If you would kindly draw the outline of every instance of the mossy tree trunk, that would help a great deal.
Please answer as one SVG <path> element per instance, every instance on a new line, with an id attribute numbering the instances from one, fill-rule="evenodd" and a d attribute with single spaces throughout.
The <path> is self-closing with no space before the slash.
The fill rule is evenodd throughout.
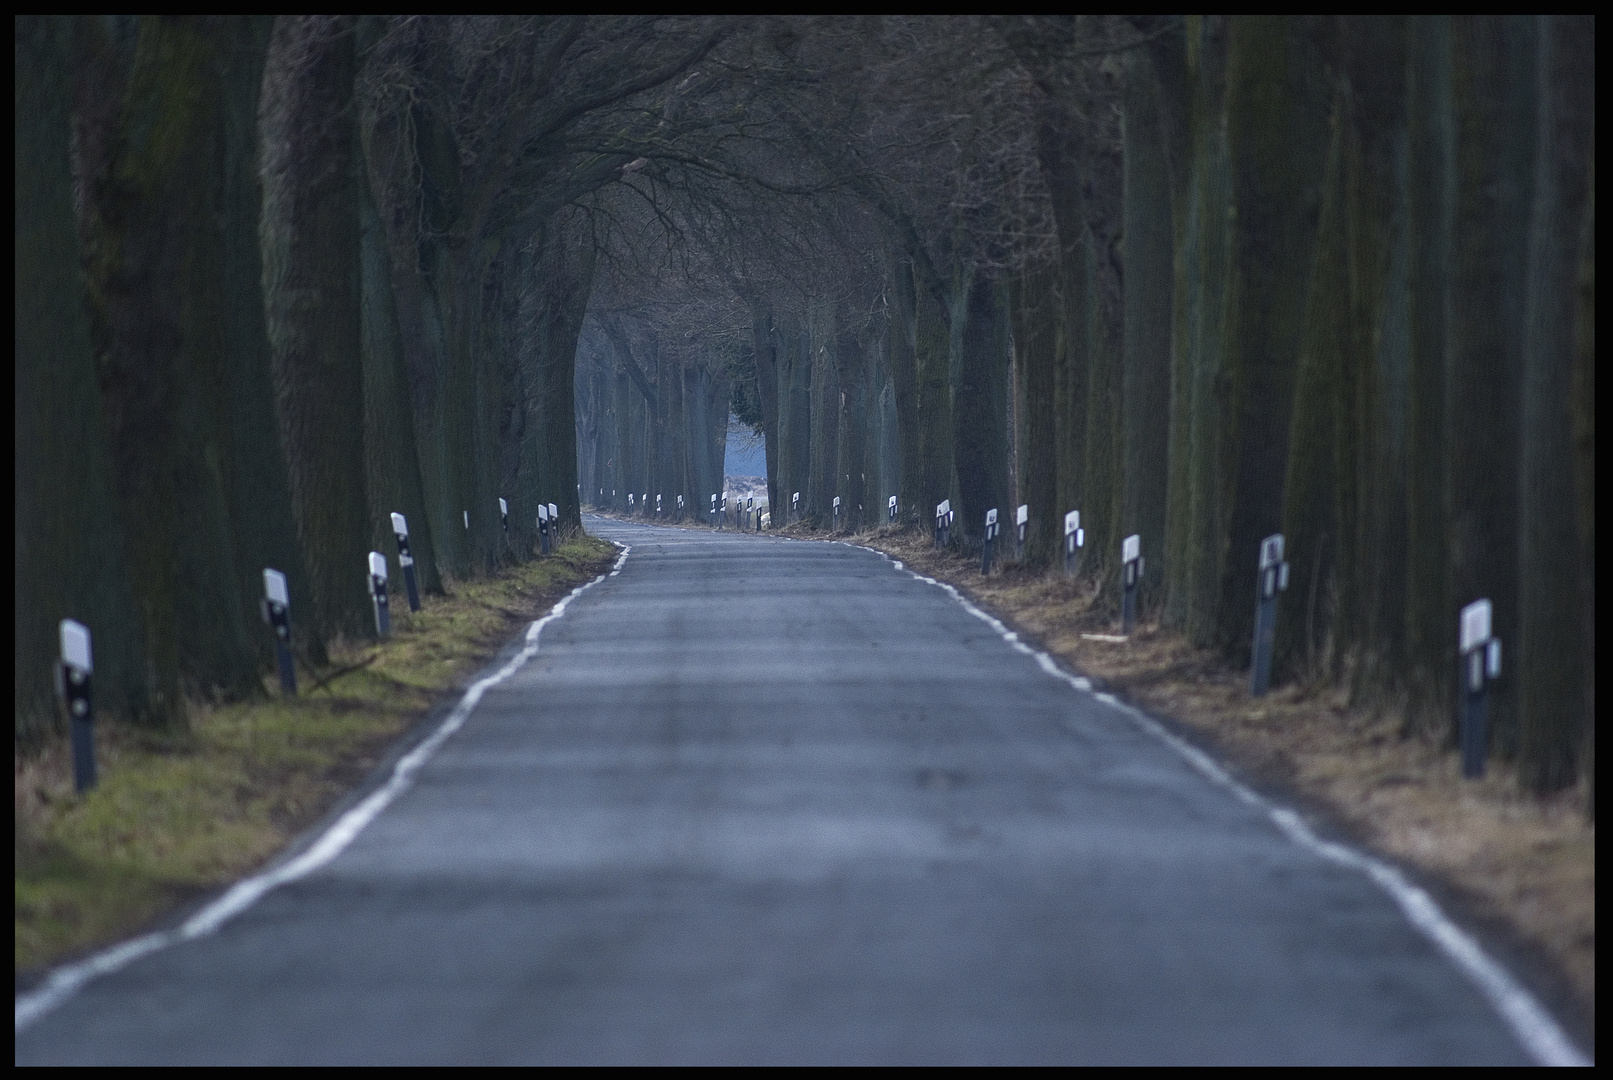
<path id="1" fill-rule="evenodd" d="M 1284 551 L 1291 568 L 1290 589 L 1279 598 L 1273 671 L 1279 680 L 1299 676 L 1313 683 L 1326 676 L 1333 605 L 1334 571 L 1339 542 L 1337 443 L 1345 366 L 1344 351 L 1349 328 L 1347 251 L 1344 227 L 1343 126 L 1335 109 L 1323 184 L 1319 228 L 1300 341 L 1283 506 Z"/>
<path id="2" fill-rule="evenodd" d="M 1574 365 L 1571 390 L 1576 511 L 1579 546 L 1578 556 L 1582 600 L 1581 681 L 1585 739 L 1580 769 L 1588 788 L 1587 816 L 1594 823 L 1595 807 L 1595 694 L 1597 655 L 1595 648 L 1595 433 L 1595 137 L 1593 128 L 1588 158 L 1587 198 L 1580 236 Z"/>
<path id="3" fill-rule="evenodd" d="M 73 22 L 66 16 L 21 16 L 14 20 L 14 159 L 16 224 L 14 254 L 14 738 L 19 747 L 32 748 L 59 728 L 53 673 L 58 657 L 57 622 L 71 617 L 87 625 L 92 635 L 98 703 L 104 715 L 150 719 L 151 702 L 144 629 L 127 576 L 122 518 L 112 490 L 113 473 L 82 286 L 69 157 L 73 97 L 71 73 Z M 164 674 L 172 695 L 176 673 L 171 666 Z"/>
<path id="4" fill-rule="evenodd" d="M 1405 368 L 1404 301 L 1405 271 L 1403 186 L 1406 110 L 1406 19 L 1399 16 L 1341 20 L 1339 37 L 1344 135 L 1345 222 L 1348 254 L 1350 313 L 1339 438 L 1340 538 L 1335 642 L 1347 670 L 1352 697 L 1383 694 L 1398 685 L 1404 615 L 1404 376 Z"/>
<path id="5" fill-rule="evenodd" d="M 272 17 L 229 18 L 224 27 L 222 104 L 224 109 L 223 204 L 224 257 L 222 279 L 226 309 L 224 336 L 227 450 L 223 467 L 242 598 L 260 665 L 273 664 L 272 635 L 253 618 L 263 591 L 262 569 L 274 566 L 288 575 L 294 610 L 312 612 L 312 591 L 296 532 L 285 456 L 281 446 L 265 317 L 260 238 L 262 187 L 259 170 L 259 104 L 267 49 L 274 22 Z"/>
<path id="6" fill-rule="evenodd" d="M 833 501 L 837 494 L 844 500 L 844 492 L 839 491 L 839 426 L 841 394 L 834 350 L 838 347 L 833 309 L 824 310 L 820 307 L 811 321 L 811 438 L 808 492 L 803 498 L 812 517 L 819 524 L 825 527 L 832 523 Z"/>
<path id="7" fill-rule="evenodd" d="M 868 358 L 861 320 L 844 308 L 836 314 L 835 373 L 839 388 L 839 403 L 836 491 L 842 498 L 842 526 L 854 532 L 865 524 L 864 507 L 867 497 L 867 478 L 864 472 L 870 420 Z"/>
<path id="8" fill-rule="evenodd" d="M 1187 317 L 1189 360 L 1189 515 L 1185 575 L 1185 626 L 1190 642 L 1203 647 L 1216 641 L 1226 501 L 1220 477 L 1227 436 L 1227 410 L 1230 381 L 1226 367 L 1225 344 L 1231 245 L 1231 194 L 1225 116 L 1228 26 L 1222 17 L 1206 17 L 1190 26 L 1189 71 L 1194 93 L 1191 114 L 1191 167 L 1189 203 L 1193 232 L 1185 250 L 1190 257 L 1184 274 L 1191 304 Z"/>
<path id="9" fill-rule="evenodd" d="M 890 292 L 890 318 L 887 334 L 888 361 L 897 423 L 900 460 L 900 479 L 897 491 L 901 521 L 924 523 L 933 509 L 923 507 L 921 419 L 919 405 L 918 374 L 914 335 L 917 298 L 911 260 L 898 256 L 895 260 Z"/>
<path id="10" fill-rule="evenodd" d="M 1121 224 L 1121 163 L 1118 156 L 1091 154 L 1086 161 L 1090 174 L 1086 203 L 1088 240 L 1083 268 L 1088 318 L 1085 328 L 1088 378 L 1087 413 L 1085 426 L 1083 520 L 1087 533 L 1086 569 L 1100 579 L 1104 604 L 1117 605 L 1121 563 L 1123 475 L 1123 334 Z M 1143 553 L 1151 561 L 1158 561 L 1157 539 L 1144 543 Z"/>
<path id="11" fill-rule="evenodd" d="M 1088 235 L 1081 177 L 1068 119 L 1051 105 L 1043 108 L 1038 124 L 1038 154 L 1047 182 L 1058 239 L 1057 262 L 1051 278 L 1054 338 L 1052 343 L 1054 490 L 1052 511 L 1060 534 L 1063 515 L 1072 510 L 1083 511 L 1083 523 L 1090 526 L 1091 510 L 1084 506 L 1084 459 L 1088 393 L 1089 313 L 1086 264 Z"/>
<path id="12" fill-rule="evenodd" d="M 1171 354 L 1173 254 L 1172 199 L 1157 80 L 1147 55 L 1134 52 L 1126 58 L 1123 124 L 1123 234 L 1124 238 L 1123 317 L 1123 485 L 1121 534 L 1139 534 L 1154 557 L 1146 559 L 1141 598 L 1148 607 L 1158 602 L 1165 566 L 1165 524 L 1171 438 Z"/>
<path id="13" fill-rule="evenodd" d="M 1541 16 L 1538 29 L 1535 171 L 1524 316 L 1519 518 L 1520 629 L 1519 638 L 1519 767 L 1524 784 L 1539 793 L 1571 785 L 1577 778 L 1585 728 L 1582 635 L 1585 606 L 1576 509 L 1573 390 L 1583 227 L 1590 187 L 1595 111 L 1595 30 L 1592 16 Z"/>
<path id="14" fill-rule="evenodd" d="M 948 318 L 932 282 L 916 281 L 914 337 L 918 421 L 920 505 L 921 520 L 932 521 L 936 505 L 950 497 L 952 484 L 952 395 L 949 369 L 950 337 Z"/>
<path id="15" fill-rule="evenodd" d="M 810 454 L 810 385 L 809 364 L 803 329 L 796 313 L 785 311 L 777 320 L 779 380 L 780 469 L 781 481 L 779 496 L 785 517 L 775 519 L 781 524 L 786 521 L 794 495 L 799 492 L 805 498 L 808 485 Z"/>
<path id="16" fill-rule="evenodd" d="M 1408 322 L 1410 333 L 1406 454 L 1406 580 L 1404 677 L 1409 694 L 1408 724 L 1427 731 L 1447 730 L 1454 708 L 1456 634 L 1448 568 L 1445 449 L 1448 439 L 1445 392 L 1446 316 L 1450 270 L 1450 199 L 1453 159 L 1449 19 L 1443 16 L 1414 19 L 1410 28 L 1407 164 L 1405 176 Z"/>
<path id="17" fill-rule="evenodd" d="M 977 543 L 983 536 L 986 511 L 997 508 L 1004 541 L 1012 535 L 1013 509 L 1008 506 L 1007 473 L 1007 325 L 1000 283 L 981 268 L 970 274 L 963 305 L 958 363 L 953 390 L 953 450 L 959 497 L 958 516 L 959 532 Z"/>
<path id="18" fill-rule="evenodd" d="M 1018 500 L 1029 507 L 1026 559 L 1031 565 L 1047 565 L 1061 552 L 1063 511 L 1058 498 L 1058 457 L 1056 419 L 1056 378 L 1060 296 L 1057 289 L 1058 266 L 1044 265 L 1027 271 L 1017 282 L 1013 302 L 1015 355 L 1020 372 L 1023 436 L 1018 465 Z"/>
<path id="19" fill-rule="evenodd" d="M 1233 656 L 1247 656 L 1252 632 L 1258 549 L 1261 539 L 1280 530 L 1290 422 L 1308 271 L 1312 270 L 1321 181 L 1325 165 L 1328 88 L 1314 40 L 1319 29 L 1313 20 L 1252 17 L 1232 20 L 1227 49 L 1226 136 L 1231 172 L 1231 239 L 1224 360 L 1229 379 L 1221 478 L 1225 512 L 1223 529 L 1215 539 L 1221 563 L 1214 642 Z"/>
<path id="20" fill-rule="evenodd" d="M 361 146 L 356 154 L 360 173 L 354 186 L 359 215 L 361 334 L 364 407 L 364 442 L 370 542 L 374 550 L 384 553 L 389 561 L 389 583 L 393 592 L 405 587 L 389 515 L 402 512 L 408 522 L 410 546 L 420 584 L 439 590 L 432 530 L 426 510 L 412 415 L 405 355 L 393 285 L 393 275 L 387 240 L 371 189 L 370 177 Z"/>
<path id="21" fill-rule="evenodd" d="M 282 440 L 287 456 L 293 507 L 313 593 L 312 627 L 318 636 L 373 634 L 363 575 L 370 528 L 365 474 L 363 369 L 361 364 L 360 245 L 353 125 L 354 38 L 350 19 L 298 18 L 276 22 L 262 102 L 264 198 L 263 227 L 265 300 Z"/>
<path id="22" fill-rule="evenodd" d="M 571 403 L 574 393 L 575 359 L 583 322 L 593 285 L 596 252 L 591 245 L 579 245 L 558 220 L 544 230 L 537 250 L 543 272 L 540 310 L 536 324 L 542 343 L 535 370 L 522 370 L 523 384 L 533 387 L 535 406 L 542 416 L 540 457 L 547 472 L 543 489 L 535 492 L 538 500 L 555 503 L 564 528 L 581 528 L 576 461 L 576 432 L 571 420 Z"/>
<path id="23" fill-rule="evenodd" d="M 1532 182 L 1536 23 L 1531 17 L 1461 17 L 1451 20 L 1451 62 L 1454 158 L 1446 383 L 1450 422 L 1446 452 L 1448 515 L 1447 561 L 1453 609 L 1484 596 L 1492 601 L 1492 630 L 1503 642 L 1518 641 L 1518 457 L 1525 280 Z M 1509 756 L 1517 746 L 1517 679 L 1503 679 L 1492 693 L 1491 718 L 1497 748 Z M 1446 614 L 1454 629 L 1456 610 Z"/>
<path id="24" fill-rule="evenodd" d="M 226 172 L 226 74 L 240 25 L 221 19 L 140 19 L 126 82 L 103 103 L 100 117 L 85 115 L 82 144 L 83 227 L 96 349 L 123 518 L 127 530 L 130 574 L 145 625 L 148 667 L 156 673 L 153 715 L 176 721 L 183 715 L 179 689 L 229 696 L 262 693 L 244 585 L 251 577 L 238 566 L 227 491 L 229 390 L 232 328 L 227 322 L 231 261 L 224 222 L 232 206 Z M 99 25 L 88 19 L 80 25 L 91 34 Z M 250 140 L 236 139 L 236 151 L 246 150 Z"/>

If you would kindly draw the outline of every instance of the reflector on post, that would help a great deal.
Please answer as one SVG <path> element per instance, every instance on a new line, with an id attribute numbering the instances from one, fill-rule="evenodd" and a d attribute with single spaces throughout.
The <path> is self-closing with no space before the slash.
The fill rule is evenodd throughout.
<path id="1" fill-rule="evenodd" d="M 82 624 L 72 619 L 63 619 L 59 625 L 60 661 L 57 671 L 57 687 L 68 713 L 74 765 L 75 791 L 82 793 L 95 787 L 97 782 L 93 727 L 92 675 L 93 663 L 89 630 Z"/>
<path id="2" fill-rule="evenodd" d="M 408 528 L 405 515 L 394 511 L 390 516 L 398 548 L 400 566 L 403 572 L 410 610 L 415 613 L 421 609 L 413 560 L 408 539 Z"/>
<path id="3" fill-rule="evenodd" d="M 1140 534 L 1133 534 L 1123 539 L 1123 581 L 1122 632 L 1129 635 L 1135 626 L 1136 591 L 1142 570 L 1142 557 L 1140 549 Z"/>
<path id="4" fill-rule="evenodd" d="M 386 558 L 380 552 L 371 551 L 368 556 L 368 583 L 372 598 L 377 634 L 383 638 L 389 635 L 390 627 L 388 590 L 388 568 Z"/>
<path id="5" fill-rule="evenodd" d="M 1288 578 L 1288 564 L 1283 560 L 1284 538 L 1282 534 L 1273 534 L 1262 541 L 1260 546 L 1257 587 L 1257 604 L 1251 674 L 1251 695 L 1263 696 L 1269 688 L 1270 673 L 1274 649 L 1275 619 L 1275 604 L 1277 593 L 1286 589 Z"/>
<path id="6" fill-rule="evenodd" d="M 1468 604 L 1461 610 L 1459 622 L 1459 647 L 1462 675 L 1460 725 L 1459 729 L 1464 778 L 1479 778 L 1485 774 L 1488 748 L 1488 692 L 1490 683 L 1501 676 L 1501 642 L 1492 636 L 1492 602 L 1485 597 Z"/>
<path id="7" fill-rule="evenodd" d="M 276 653 L 282 690 L 287 693 L 296 693 L 295 671 L 289 647 L 289 594 L 285 575 L 280 571 L 266 567 L 263 572 L 265 596 L 263 603 L 263 617 L 273 628 L 276 638 Z"/>
<path id="8" fill-rule="evenodd" d="M 90 634 L 83 624 L 71 619 L 63 619 L 60 624 L 61 660 L 69 667 L 87 675 L 93 673 L 93 661 Z"/>

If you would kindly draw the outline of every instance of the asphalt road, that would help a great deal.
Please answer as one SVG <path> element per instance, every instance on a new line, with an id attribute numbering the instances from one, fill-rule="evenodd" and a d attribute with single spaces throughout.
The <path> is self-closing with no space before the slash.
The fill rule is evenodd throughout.
<path id="1" fill-rule="evenodd" d="M 397 798 L 324 869 L 274 890 L 213 933 L 160 950 L 96 980 L 16 1035 L 17 1063 L 789 1063 L 1524 1063 L 1525 1053 L 1486 1001 L 1364 874 L 1317 856 L 1108 703 L 1054 678 L 942 591 L 852 547 L 594 521 L 590 530 L 633 545 L 622 572 L 580 595 L 543 633 L 537 656 L 492 690 Z"/>

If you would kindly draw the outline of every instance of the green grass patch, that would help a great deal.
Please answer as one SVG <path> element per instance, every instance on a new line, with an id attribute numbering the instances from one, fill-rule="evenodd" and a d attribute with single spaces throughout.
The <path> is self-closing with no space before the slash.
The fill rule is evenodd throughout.
<path id="1" fill-rule="evenodd" d="M 64 739 L 16 762 L 15 875 L 15 969 L 20 978 L 73 955 L 138 931 L 262 864 L 364 778 L 391 745 L 442 696 L 460 686 L 523 626 L 615 558 L 614 546 L 580 535 L 560 547 L 554 557 L 522 565 L 494 578 L 449 584 L 447 596 L 428 597 L 417 615 L 394 603 L 394 635 L 385 642 L 336 642 L 326 673 L 370 661 L 318 689 L 300 672 L 301 695 L 283 699 L 270 681 L 261 699 L 226 705 L 190 703 L 190 731 L 173 736 L 104 723 L 97 732 L 101 784 L 82 799 L 72 792 L 70 752 Z"/>

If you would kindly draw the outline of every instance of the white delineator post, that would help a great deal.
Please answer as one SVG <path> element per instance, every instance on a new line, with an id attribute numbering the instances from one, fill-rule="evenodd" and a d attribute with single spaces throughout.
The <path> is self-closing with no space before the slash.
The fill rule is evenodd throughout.
<path id="1" fill-rule="evenodd" d="M 792 493 L 790 516 L 790 522 L 794 523 L 799 521 L 800 511 L 800 491 Z"/>
<path id="2" fill-rule="evenodd" d="M 999 531 L 998 516 L 998 510 L 994 508 L 987 511 L 985 521 L 985 528 L 981 571 L 983 575 L 989 574 L 991 566 L 993 543 Z"/>
<path id="3" fill-rule="evenodd" d="M 841 498 L 835 495 L 832 505 L 832 521 L 833 527 L 837 532 L 840 524 L 841 510 Z"/>
<path id="4" fill-rule="evenodd" d="M 499 497 L 498 500 L 502 530 L 506 538 L 508 537 L 508 506 L 506 501 L 503 497 Z"/>
<path id="5" fill-rule="evenodd" d="M 98 779 L 94 745 L 92 684 L 93 662 L 90 634 L 84 625 L 72 619 L 64 619 L 59 623 L 60 659 L 57 671 L 57 688 L 68 714 L 73 758 L 75 790 L 81 794 L 95 787 Z"/>
<path id="6" fill-rule="evenodd" d="M 1018 507 L 1016 514 L 1016 561 L 1023 561 L 1025 556 L 1025 548 L 1028 526 L 1028 504 L 1023 504 Z"/>
<path id="7" fill-rule="evenodd" d="M 397 543 L 400 566 L 403 572 L 408 599 L 411 612 L 418 612 L 421 608 L 413 559 L 408 540 L 408 527 L 405 515 L 393 511 L 390 516 Z"/>
<path id="8" fill-rule="evenodd" d="M 943 499 L 936 507 L 935 545 L 938 551 L 950 543 L 950 531 L 952 519 L 952 514 L 949 500 Z"/>
<path id="9" fill-rule="evenodd" d="M 898 515 L 898 505 L 897 496 L 893 495 L 888 498 L 888 521 L 893 524 L 896 522 Z"/>
<path id="10" fill-rule="evenodd" d="M 1459 646 L 1462 674 L 1460 737 L 1464 778 L 1481 778 L 1485 772 L 1488 746 L 1487 718 L 1489 685 L 1501 676 L 1501 641 L 1492 635 L 1492 605 L 1490 599 L 1480 599 L 1465 606 L 1461 611 Z"/>
<path id="11" fill-rule="evenodd" d="M 1134 534 L 1123 540 L 1123 584 L 1122 631 L 1125 635 L 1132 633 L 1135 625 L 1136 603 L 1136 591 L 1143 569 L 1143 559 L 1140 549 L 1140 535 Z"/>
<path id="12" fill-rule="evenodd" d="M 368 574 L 367 578 L 372 600 L 376 628 L 378 637 L 384 638 L 390 635 L 390 625 L 388 587 L 388 568 L 385 556 L 379 552 L 371 551 L 368 556 Z"/>
<path id="13" fill-rule="evenodd" d="M 540 503 L 538 510 L 537 523 L 539 538 L 540 555 L 547 556 L 550 552 L 550 524 L 547 504 Z"/>
<path id="14" fill-rule="evenodd" d="M 1084 531 L 1080 525 L 1080 512 L 1076 510 L 1066 513 L 1064 520 L 1064 567 L 1066 574 L 1073 573 L 1077 549 L 1084 546 Z"/>
<path id="15" fill-rule="evenodd" d="M 277 659 L 281 688 L 285 693 L 294 694 L 297 689 L 294 665 L 289 646 L 290 637 L 289 622 L 289 593 L 285 575 L 280 571 L 266 567 L 263 572 L 265 594 L 262 609 L 263 618 L 272 628 L 275 634 Z"/>
<path id="16" fill-rule="evenodd" d="M 1251 695 L 1257 697 L 1262 696 L 1268 691 L 1274 646 L 1276 594 L 1287 589 L 1289 573 L 1288 563 L 1284 559 L 1284 538 L 1282 534 L 1273 534 L 1262 541 L 1260 550 L 1257 587 L 1257 602 L 1251 673 Z"/>

